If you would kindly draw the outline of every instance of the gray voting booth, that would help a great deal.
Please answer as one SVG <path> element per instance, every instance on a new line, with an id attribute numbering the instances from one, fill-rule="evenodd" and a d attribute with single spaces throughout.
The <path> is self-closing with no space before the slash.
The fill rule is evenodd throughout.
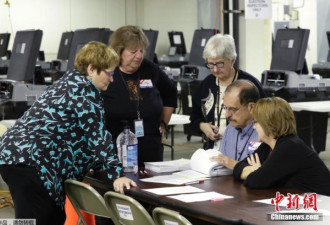
<path id="1" fill-rule="evenodd" d="M 330 79 L 324 79 L 317 76 L 302 74 L 309 35 L 309 30 L 297 28 L 298 29 L 278 29 L 274 45 L 270 70 L 264 71 L 262 75 L 262 82 L 265 93 L 269 96 L 278 96 L 283 98 L 289 102 L 300 102 L 330 100 Z M 328 117 L 328 113 L 312 112 L 312 108 L 311 111 L 307 111 L 295 112 L 298 136 L 299 136 L 304 140 L 306 144 L 313 148 L 318 152 L 325 150 Z"/>
<path id="2" fill-rule="evenodd" d="M 8 67 L 9 65 L 10 51 L 8 51 L 8 47 L 10 38 L 10 33 L 0 33 L 0 75 L 3 74 L 1 75 L 7 74 Z"/>
<path id="3" fill-rule="evenodd" d="M 35 66 L 39 50 L 41 44 L 42 34 L 42 30 L 26 30 L 22 31 L 17 31 L 14 42 L 9 66 L 7 75 L 7 79 L 0 80 L 1 94 L 0 96 L 2 107 L 0 118 L 3 119 L 14 119 L 20 116 L 28 108 L 30 103 L 36 100 L 43 92 L 47 87 L 44 85 L 38 85 L 34 83 L 35 77 Z"/>

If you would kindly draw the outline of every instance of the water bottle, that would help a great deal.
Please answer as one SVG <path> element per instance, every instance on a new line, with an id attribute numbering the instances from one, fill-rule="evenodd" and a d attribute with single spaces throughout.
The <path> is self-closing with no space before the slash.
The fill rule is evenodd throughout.
<path id="1" fill-rule="evenodd" d="M 124 129 L 119 135 L 117 138 L 116 143 L 118 152 L 119 160 L 122 162 L 123 166 L 124 172 L 132 172 L 136 173 L 138 170 L 138 141 L 135 135 L 130 129 L 128 124 L 127 121 L 123 121 L 126 123 Z"/>

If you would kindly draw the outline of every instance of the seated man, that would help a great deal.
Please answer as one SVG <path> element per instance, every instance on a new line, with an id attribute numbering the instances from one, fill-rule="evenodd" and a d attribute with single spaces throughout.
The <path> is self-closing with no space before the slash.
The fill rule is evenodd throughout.
<path id="1" fill-rule="evenodd" d="M 225 113 L 226 118 L 229 123 L 224 133 L 223 142 L 221 146 L 221 150 L 222 154 L 238 161 L 244 159 L 257 148 L 261 143 L 256 141 L 258 141 L 258 137 L 257 133 L 253 128 L 253 123 L 252 110 L 255 104 L 260 97 L 258 88 L 251 82 L 247 80 L 237 80 L 229 85 L 226 89 L 224 94 L 223 105 L 222 107 L 226 110 Z"/>

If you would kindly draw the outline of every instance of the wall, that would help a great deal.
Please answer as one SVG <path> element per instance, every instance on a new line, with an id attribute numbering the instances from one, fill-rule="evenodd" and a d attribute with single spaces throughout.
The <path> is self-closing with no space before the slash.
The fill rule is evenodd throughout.
<path id="1" fill-rule="evenodd" d="M 88 0 L 9 0 L 10 4 L 10 8 L 0 2 L 0 33 L 7 32 L 12 33 L 9 49 L 11 49 L 16 31 L 30 29 L 39 29 L 43 30 L 43 37 L 41 46 L 41 50 L 45 51 L 46 60 L 51 60 L 56 58 L 62 32 L 79 29 L 93 27 L 104 27 L 114 30 L 121 26 L 128 24 L 138 25 L 142 28 L 147 29 L 151 28 L 159 31 L 158 43 L 156 51 L 158 55 L 167 53 L 169 45 L 169 41 L 167 32 L 173 30 L 183 31 L 185 36 L 188 52 L 190 50 L 193 33 L 197 26 L 197 0 L 182 0 L 178 1 L 174 0 L 96 0 L 92 1 Z"/>

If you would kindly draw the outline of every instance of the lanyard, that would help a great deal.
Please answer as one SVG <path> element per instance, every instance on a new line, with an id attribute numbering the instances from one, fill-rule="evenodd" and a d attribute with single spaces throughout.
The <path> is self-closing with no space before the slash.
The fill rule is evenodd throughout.
<path id="1" fill-rule="evenodd" d="M 135 106 L 136 106 L 137 116 L 138 120 L 140 120 L 140 112 L 139 108 L 140 104 L 139 106 L 140 100 L 139 102 L 140 98 L 140 74 L 138 71 L 138 81 L 137 90 L 138 88 L 137 93 L 137 98 Z M 122 73 L 120 69 L 118 67 L 120 74 L 120 75 L 125 86 L 128 93 L 128 96 L 130 96 L 130 92 L 128 87 L 127 84 L 126 80 L 124 78 Z"/>
<path id="2" fill-rule="evenodd" d="M 238 150 L 237 147 L 238 143 L 239 131 L 237 134 L 236 145 L 235 156 L 235 160 L 240 161 L 242 154 L 246 146 L 249 141 L 249 140 L 252 135 L 254 131 L 255 130 L 252 130 L 252 131 L 249 135 L 247 140 L 244 145 L 241 151 L 238 154 Z M 252 128 L 253 129 L 253 126 L 251 126 L 248 131 Z M 238 155 L 238 159 L 237 157 Z"/>

